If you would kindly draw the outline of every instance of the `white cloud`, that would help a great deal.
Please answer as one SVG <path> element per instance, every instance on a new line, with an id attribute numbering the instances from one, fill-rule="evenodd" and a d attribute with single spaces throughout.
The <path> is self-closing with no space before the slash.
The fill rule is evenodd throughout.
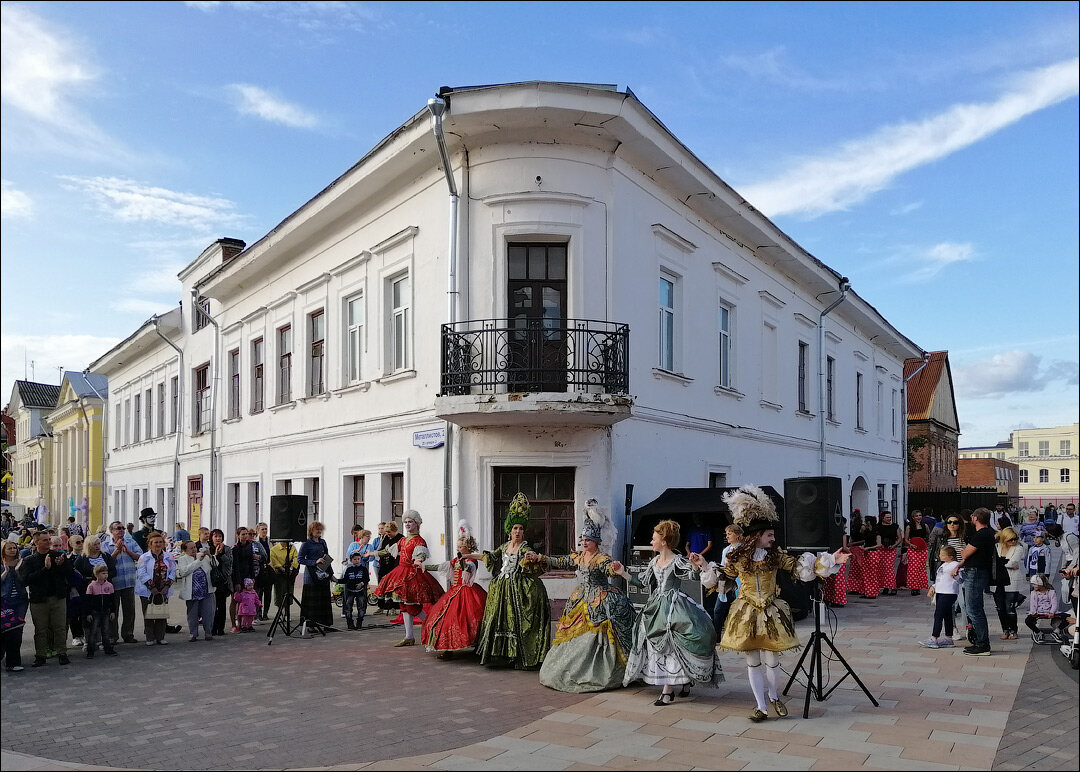
<path id="1" fill-rule="evenodd" d="M 10 181 L 3 180 L 0 192 L 0 216 L 6 219 L 30 219 L 33 214 L 33 200 L 25 193 L 16 189 Z"/>
<path id="2" fill-rule="evenodd" d="M 124 157 L 128 154 L 115 140 L 107 136 L 75 103 L 100 79 L 98 69 L 76 43 L 54 24 L 45 22 L 24 6 L 4 3 L 3 8 L 3 23 L 0 34 L 0 93 L 4 102 L 25 118 L 25 122 L 10 121 L 5 131 L 5 141 L 19 145 L 23 150 L 31 146 L 42 146 L 50 151 L 95 159 Z"/>
<path id="3" fill-rule="evenodd" d="M 25 335 L 0 333 L 0 384 L 4 388 L 3 399 L 9 397 L 14 380 L 27 378 L 45 383 L 59 384 L 61 377 L 59 368 L 81 371 L 119 342 L 118 338 L 76 334 L 52 335 Z M 34 366 L 31 372 L 29 364 L 32 360 Z M 24 356 L 26 365 L 24 370 Z"/>
<path id="4" fill-rule="evenodd" d="M 112 303 L 111 307 L 117 312 L 129 314 L 145 319 L 155 315 L 163 314 L 176 307 L 176 302 L 158 301 L 134 298 L 124 298 Z"/>
<path id="5" fill-rule="evenodd" d="M 974 247 L 968 243 L 951 243 L 945 242 L 936 245 L 920 253 L 910 256 L 911 271 L 901 279 L 909 283 L 929 280 L 935 277 L 945 268 L 956 263 L 967 262 L 974 259 Z"/>
<path id="6" fill-rule="evenodd" d="M 295 29 L 320 33 L 333 33 L 343 30 L 366 32 L 380 17 L 376 11 L 362 3 L 352 2 L 337 2 L 333 0 L 320 0 L 316 2 L 299 2 L 294 0 L 270 2 L 247 1 L 230 3 L 194 0 L 184 3 L 188 6 L 209 14 L 225 9 L 255 13 Z"/>
<path id="7" fill-rule="evenodd" d="M 214 226 L 235 225 L 243 221 L 243 217 L 236 212 L 234 203 L 226 199 L 174 191 L 158 187 L 144 185 L 128 179 L 108 177 L 63 177 L 74 187 L 89 193 L 102 209 L 120 221 L 129 222 L 146 222 L 205 229 Z"/>
<path id="8" fill-rule="evenodd" d="M 889 213 L 894 216 L 902 216 L 921 209 L 924 204 L 923 200 L 922 201 L 912 202 L 896 208 Z"/>
<path id="9" fill-rule="evenodd" d="M 955 105 L 944 112 L 921 121 L 884 127 L 868 137 L 850 141 L 834 151 L 815 158 L 808 158 L 775 179 L 740 188 L 749 203 L 771 216 L 796 213 L 811 217 L 848 208 L 889 185 L 898 175 L 967 147 L 1027 115 L 1076 96 L 1080 89 L 1080 59 L 1073 59 L 1023 75 L 1013 88 L 993 102 Z"/>
<path id="10" fill-rule="evenodd" d="M 826 79 L 813 76 L 799 69 L 788 60 L 786 48 L 781 45 L 756 54 L 742 54 L 730 53 L 722 55 L 719 59 L 719 64 L 725 68 L 733 70 L 742 76 L 798 91 L 838 91 L 849 92 L 855 90 L 861 90 L 866 87 L 865 74 L 861 74 L 864 79 L 857 81 L 851 78 Z"/>
<path id="11" fill-rule="evenodd" d="M 158 294 L 174 293 L 178 298 L 181 285 L 178 274 L 187 263 L 169 263 L 136 274 L 132 279 L 129 286 L 133 291 Z"/>
<path id="12" fill-rule="evenodd" d="M 957 396 L 969 398 L 993 397 L 1002 395 L 1044 391 L 1051 383 L 1062 383 L 1067 386 L 1074 386 L 1080 383 L 1080 365 L 1073 361 L 1056 360 L 1043 364 L 1041 357 L 1027 350 L 1012 350 L 999 353 L 989 359 L 953 368 Z"/>
<path id="13" fill-rule="evenodd" d="M 319 123 L 318 117 L 304 109 L 278 98 L 261 88 L 248 84 L 232 84 L 227 88 L 235 98 L 236 109 L 243 115 L 251 115 L 272 122 L 296 128 L 315 128 Z"/>

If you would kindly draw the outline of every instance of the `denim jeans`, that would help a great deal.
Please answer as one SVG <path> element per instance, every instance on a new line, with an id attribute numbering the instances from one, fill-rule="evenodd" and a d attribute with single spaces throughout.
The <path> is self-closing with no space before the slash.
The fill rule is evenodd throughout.
<path id="1" fill-rule="evenodd" d="M 989 631 L 984 606 L 984 595 L 989 583 L 989 570 L 980 568 L 965 569 L 963 576 L 965 609 L 969 622 L 972 626 L 974 639 L 973 644 L 978 647 L 989 647 Z"/>
<path id="2" fill-rule="evenodd" d="M 354 619 L 354 607 L 357 616 L 361 622 L 366 614 L 367 599 L 368 595 L 366 590 L 358 592 L 345 591 L 343 599 L 343 609 L 346 620 L 351 623 Z"/>

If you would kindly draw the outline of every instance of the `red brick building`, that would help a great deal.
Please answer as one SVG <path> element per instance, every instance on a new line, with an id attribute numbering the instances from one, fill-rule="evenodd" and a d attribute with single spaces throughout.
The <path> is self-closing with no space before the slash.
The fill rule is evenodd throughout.
<path id="1" fill-rule="evenodd" d="M 930 352 L 928 361 L 913 358 L 905 361 L 904 373 L 907 405 L 907 434 L 911 461 L 908 471 L 908 491 L 958 491 L 960 486 L 957 474 L 959 424 L 947 351 Z"/>
<path id="2" fill-rule="evenodd" d="M 1019 498 L 1019 465 L 996 458 L 963 458 L 958 460 L 958 480 L 961 488 L 991 488 L 1002 494 L 1006 494 L 1011 502 Z"/>

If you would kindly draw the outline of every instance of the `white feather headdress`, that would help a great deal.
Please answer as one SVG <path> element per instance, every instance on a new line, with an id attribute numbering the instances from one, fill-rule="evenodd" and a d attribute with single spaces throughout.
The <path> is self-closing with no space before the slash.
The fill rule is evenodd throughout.
<path id="1" fill-rule="evenodd" d="M 774 503 L 764 491 L 754 486 L 742 486 L 738 490 L 724 494 L 722 498 L 724 502 L 730 509 L 734 523 L 746 528 L 769 528 L 780 520 Z"/>

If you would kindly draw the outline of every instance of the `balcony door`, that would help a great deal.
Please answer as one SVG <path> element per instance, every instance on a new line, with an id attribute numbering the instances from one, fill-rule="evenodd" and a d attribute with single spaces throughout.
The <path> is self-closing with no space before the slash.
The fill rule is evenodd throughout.
<path id="1" fill-rule="evenodd" d="M 508 297 L 507 304 L 510 330 L 507 357 L 508 388 L 512 391 L 566 392 L 567 386 L 566 298 L 567 290 L 567 245 L 544 243 L 510 243 L 508 247 Z"/>

